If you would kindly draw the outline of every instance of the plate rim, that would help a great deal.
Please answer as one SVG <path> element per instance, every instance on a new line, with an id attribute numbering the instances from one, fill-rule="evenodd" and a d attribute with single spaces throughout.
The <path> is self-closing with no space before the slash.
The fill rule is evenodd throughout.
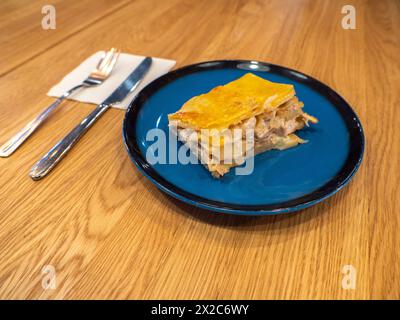
<path id="1" fill-rule="evenodd" d="M 361 123 L 356 113 L 343 97 L 327 85 L 311 76 L 290 68 L 270 63 L 253 60 L 215 60 L 200 62 L 180 67 L 167 73 L 153 81 L 140 91 L 130 103 L 124 116 L 122 132 L 124 144 L 130 159 L 139 170 L 143 174 L 155 185 L 161 190 L 179 200 L 194 206 L 217 212 L 242 215 L 272 215 L 297 211 L 314 205 L 332 196 L 344 187 L 351 179 L 357 171 L 362 161 L 365 149 L 365 136 Z M 169 83 L 185 75 L 201 71 L 221 69 L 225 68 L 244 69 L 250 71 L 270 72 L 288 77 L 306 85 L 328 99 L 339 113 L 346 125 L 346 129 L 349 133 L 349 153 L 344 164 L 337 174 L 316 190 L 297 198 L 287 201 L 262 205 L 248 205 L 232 204 L 208 199 L 188 192 L 176 186 L 158 174 L 146 160 L 143 156 L 137 144 L 137 139 L 130 139 L 128 125 L 136 126 L 136 120 L 133 124 L 129 118 L 133 115 L 135 121 L 140 109 L 149 97 Z M 354 126 L 349 127 L 350 123 Z M 355 150 L 352 149 L 355 145 Z"/>

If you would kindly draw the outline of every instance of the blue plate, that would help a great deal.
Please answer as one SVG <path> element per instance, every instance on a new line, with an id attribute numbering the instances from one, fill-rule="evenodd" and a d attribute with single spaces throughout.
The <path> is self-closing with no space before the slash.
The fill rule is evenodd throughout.
<path id="1" fill-rule="evenodd" d="M 303 73 L 279 66 L 255 61 L 234 60 L 205 62 L 184 67 L 171 72 L 157 79 L 141 91 L 129 106 L 124 120 L 123 131 L 124 142 L 132 161 L 147 178 L 163 191 L 176 198 L 192 205 L 219 212 L 250 215 L 276 214 L 299 210 L 315 204 L 334 194 L 347 184 L 357 170 L 361 162 L 364 148 L 364 137 L 362 127 L 355 113 L 345 100 L 323 83 Z M 254 170 L 251 175 L 234 175 L 234 169 L 220 179 L 214 179 L 201 164 L 149 164 L 146 160 L 146 151 L 155 142 L 145 138 L 150 129 L 159 128 L 168 134 L 168 122 L 167 115 L 176 111 L 191 97 L 207 92 L 216 86 L 225 84 L 249 72 L 271 81 L 293 84 L 300 100 L 304 102 L 304 110 L 319 119 L 319 123 L 299 131 L 297 135 L 310 142 L 284 151 L 268 151 L 255 157 Z"/>

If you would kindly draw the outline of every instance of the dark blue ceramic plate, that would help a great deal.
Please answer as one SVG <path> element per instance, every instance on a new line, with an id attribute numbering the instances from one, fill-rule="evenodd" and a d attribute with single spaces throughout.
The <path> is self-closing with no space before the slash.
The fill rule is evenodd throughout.
<path id="1" fill-rule="evenodd" d="M 276 214 L 299 210 L 315 204 L 334 194 L 347 184 L 357 170 L 361 162 L 364 148 L 364 137 L 362 127 L 358 118 L 348 103 L 329 87 L 307 75 L 284 67 L 255 61 L 235 61 L 206 62 L 184 67 L 171 72 L 159 78 L 143 89 L 131 103 L 126 113 L 123 128 L 123 138 L 131 159 L 143 174 L 160 189 L 176 198 L 192 205 L 219 212 L 250 215 Z M 222 85 L 238 78 L 247 72 L 251 72 L 270 81 L 293 84 L 300 100 L 304 102 L 304 110 L 319 119 L 319 123 L 298 132 L 298 136 L 310 142 L 284 151 L 270 151 L 256 156 L 254 172 L 250 175 L 236 176 L 233 171 L 219 179 L 214 179 L 201 164 L 160 164 L 150 165 L 146 160 L 146 149 L 155 142 L 146 140 L 146 134 L 150 129 L 158 128 L 168 132 L 168 122 L 167 115 L 176 111 L 191 97 L 207 92 L 215 86 Z"/>

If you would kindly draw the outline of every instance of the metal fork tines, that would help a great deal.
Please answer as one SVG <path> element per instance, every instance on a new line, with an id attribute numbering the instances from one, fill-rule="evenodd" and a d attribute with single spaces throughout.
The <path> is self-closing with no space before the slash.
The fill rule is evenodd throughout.
<path id="1" fill-rule="evenodd" d="M 34 119 L 31 121 L 15 135 L 0 147 L 0 157 L 8 157 L 45 121 L 61 102 L 79 89 L 86 87 L 98 86 L 106 80 L 111 73 L 117 61 L 120 51 L 114 48 L 104 53 L 102 57 L 99 61 L 96 67 L 83 82 L 67 91 L 62 95 L 53 103 L 43 111 Z"/>

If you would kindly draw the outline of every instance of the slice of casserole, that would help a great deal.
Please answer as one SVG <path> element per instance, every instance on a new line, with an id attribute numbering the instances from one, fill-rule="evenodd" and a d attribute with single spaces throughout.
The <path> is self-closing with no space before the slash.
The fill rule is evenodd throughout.
<path id="1" fill-rule="evenodd" d="M 303 112 L 303 103 L 296 97 L 293 85 L 270 82 L 251 73 L 247 73 L 240 78 L 225 85 L 216 87 L 209 92 L 192 98 L 185 103 L 177 112 L 169 115 L 169 124 L 177 136 L 179 140 L 186 144 L 189 148 L 202 162 L 214 177 L 220 177 L 229 171 L 233 167 L 242 164 L 247 157 L 272 149 L 283 150 L 306 142 L 293 133 L 302 128 L 310 122 L 316 123 L 317 119 Z"/>

